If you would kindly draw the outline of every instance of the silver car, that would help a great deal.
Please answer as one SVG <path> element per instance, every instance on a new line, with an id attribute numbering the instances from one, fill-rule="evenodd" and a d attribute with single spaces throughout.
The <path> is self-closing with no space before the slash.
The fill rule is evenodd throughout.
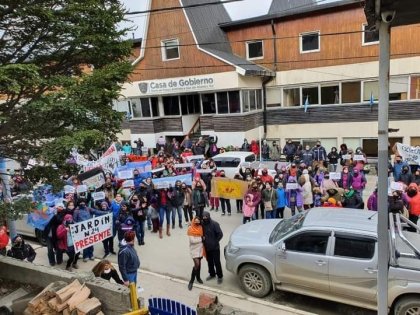
<path id="1" fill-rule="evenodd" d="M 273 289 L 288 291 L 376 310 L 377 306 L 377 250 L 377 216 L 375 212 L 354 209 L 316 208 L 298 214 L 289 219 L 258 220 L 238 227 L 232 234 L 229 242 L 225 249 L 226 266 L 228 270 L 238 275 L 241 286 L 246 293 L 255 297 L 264 297 Z M 389 291 L 388 306 L 396 314 L 420 314 L 420 259 L 412 259 L 408 268 L 391 262 L 389 270 Z M 413 244 L 420 245 L 420 234 L 407 232 Z"/>

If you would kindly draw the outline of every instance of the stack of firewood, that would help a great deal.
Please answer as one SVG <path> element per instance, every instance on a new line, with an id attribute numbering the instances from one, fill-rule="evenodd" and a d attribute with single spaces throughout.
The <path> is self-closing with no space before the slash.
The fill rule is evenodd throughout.
<path id="1" fill-rule="evenodd" d="M 48 286 L 40 293 L 29 302 L 24 314 L 25 315 L 56 315 L 60 314 L 67 315 L 103 315 L 101 308 L 101 303 L 97 298 L 93 297 L 89 298 L 91 292 L 89 288 L 82 284 L 78 280 L 74 280 L 72 283 L 68 284 L 61 282 L 56 282 L 52 283 Z"/>

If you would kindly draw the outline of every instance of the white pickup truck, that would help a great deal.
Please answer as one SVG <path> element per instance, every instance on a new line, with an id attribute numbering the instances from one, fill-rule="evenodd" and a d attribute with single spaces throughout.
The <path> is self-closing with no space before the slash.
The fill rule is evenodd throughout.
<path id="1" fill-rule="evenodd" d="M 242 288 L 248 295 L 262 298 L 274 289 L 288 291 L 376 310 L 377 306 L 377 281 L 378 259 L 377 228 L 377 212 L 352 209 L 330 208 L 315 208 L 283 220 L 257 220 L 238 227 L 232 234 L 225 250 L 226 265 L 227 269 L 237 275 Z M 397 315 L 411 315 L 420 314 L 420 234 L 403 230 L 402 225 L 410 223 L 404 217 L 390 215 L 390 249 L 388 306 L 391 313 Z"/>

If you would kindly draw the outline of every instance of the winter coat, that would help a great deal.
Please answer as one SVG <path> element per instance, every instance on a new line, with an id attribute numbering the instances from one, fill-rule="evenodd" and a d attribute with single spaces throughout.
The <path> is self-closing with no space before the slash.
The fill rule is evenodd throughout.
<path id="1" fill-rule="evenodd" d="M 313 198 L 312 187 L 310 179 L 308 174 L 301 175 L 305 177 L 305 182 L 303 186 L 302 185 L 303 193 L 303 204 L 305 205 L 309 205 L 313 204 Z"/>
<path id="2" fill-rule="evenodd" d="M 212 251 L 215 250 L 220 250 L 220 246 L 219 242 L 223 237 L 223 233 L 218 223 L 210 218 L 208 223 L 203 223 L 204 240 L 203 242 L 206 252 Z"/>
<path id="3" fill-rule="evenodd" d="M 283 154 L 287 156 L 287 157 L 294 156 L 296 152 L 296 146 L 292 143 L 286 143 L 286 144 L 283 149 Z"/>
<path id="4" fill-rule="evenodd" d="M 181 188 L 178 188 L 177 187 L 170 189 L 168 192 L 168 196 L 170 204 L 172 207 L 177 208 L 183 206 L 185 196 L 184 193 Z"/>
<path id="5" fill-rule="evenodd" d="M 410 173 L 401 173 L 398 178 L 397 180 L 398 182 L 402 182 L 406 185 L 408 186 L 410 183 L 414 182 L 414 176 Z"/>
<path id="6" fill-rule="evenodd" d="M 260 204 L 261 200 L 261 192 L 259 190 L 255 191 L 254 191 L 251 189 L 249 189 L 246 194 L 251 194 L 253 197 L 252 202 L 253 204 L 251 205 L 255 207 L 258 206 Z"/>
<path id="7" fill-rule="evenodd" d="M 344 208 L 351 208 L 362 209 L 364 208 L 364 204 L 362 199 L 359 194 L 359 193 L 353 190 L 354 191 L 351 191 L 347 194 L 344 195 L 344 200 L 343 198 L 342 204 Z"/>
<path id="8" fill-rule="evenodd" d="M 412 197 L 411 198 L 409 202 L 409 211 L 410 215 L 416 216 L 420 216 L 420 193 L 417 191 L 416 195 Z M 418 191 L 418 186 L 415 184 L 410 184 L 408 189 L 412 188 L 416 188 Z"/>
<path id="9" fill-rule="evenodd" d="M 271 211 L 277 208 L 277 191 L 273 188 L 269 189 L 271 190 L 265 189 L 263 190 L 262 195 L 262 200 L 263 202 L 267 202 L 271 201 L 272 210 L 269 210 L 266 209 L 266 211 Z"/>
<path id="10" fill-rule="evenodd" d="M 243 201 L 243 205 L 242 210 L 244 217 L 248 217 L 248 218 L 253 216 L 255 212 L 255 206 L 252 205 L 252 200 L 253 196 L 250 194 L 248 195 L 246 195 Z M 251 204 L 247 204 L 247 200 L 246 196 L 249 196 L 251 199 Z"/>
<path id="11" fill-rule="evenodd" d="M 123 281 L 128 281 L 128 274 L 136 273 L 138 269 L 140 266 L 140 260 L 132 244 L 125 244 L 120 247 L 118 254 L 118 262 L 119 268 Z"/>
<path id="12" fill-rule="evenodd" d="M 328 160 L 330 164 L 338 164 L 339 154 L 337 152 L 333 152 L 331 151 L 328 155 Z"/>
<path id="13" fill-rule="evenodd" d="M 197 188 L 192 191 L 192 205 L 194 209 L 197 209 L 206 205 L 206 198 L 205 194 L 202 189 L 197 189 Z"/>
<path id="14" fill-rule="evenodd" d="M 67 242 L 68 232 L 64 224 L 62 224 L 58 226 L 56 236 L 57 234 L 57 246 L 60 250 L 67 251 Z"/>
<path id="15" fill-rule="evenodd" d="M 307 166 L 311 166 L 313 162 L 314 158 L 313 157 L 313 152 L 310 150 L 304 150 L 302 153 L 302 157 L 301 162 L 305 164 Z"/>
<path id="16" fill-rule="evenodd" d="M 377 193 L 375 190 L 369 197 L 367 202 L 367 206 L 368 210 L 377 211 L 378 209 L 378 198 Z"/>
<path id="17" fill-rule="evenodd" d="M 86 207 L 82 208 L 77 208 L 74 212 L 73 218 L 74 222 L 80 222 L 85 221 L 92 218 L 92 211 L 90 208 Z"/>
<path id="18" fill-rule="evenodd" d="M 347 173 L 342 172 L 341 174 L 341 178 L 338 183 L 340 188 L 347 189 L 351 186 L 352 182 L 352 177 L 350 173 L 345 174 Z"/>
<path id="19" fill-rule="evenodd" d="M 282 188 L 277 188 L 276 193 L 277 191 L 277 203 L 276 208 L 284 208 L 286 205 L 286 193 L 284 189 Z"/>
<path id="20" fill-rule="evenodd" d="M 314 160 L 317 161 L 325 161 L 327 157 L 326 151 L 324 147 L 322 146 L 318 147 L 316 146 L 312 149 Z"/>
<path id="21" fill-rule="evenodd" d="M 389 196 L 388 199 L 388 211 L 391 213 L 397 214 L 398 213 L 403 214 L 404 210 L 404 203 L 402 199 L 400 198 L 394 198 L 394 196 Z"/>
<path id="22" fill-rule="evenodd" d="M 120 211 L 121 203 L 122 202 L 118 203 L 114 200 L 113 200 L 110 207 L 113 214 L 114 221 L 118 216 Z"/>
<path id="23" fill-rule="evenodd" d="M 259 146 L 256 141 L 253 140 L 251 143 L 250 149 L 252 153 L 253 152 L 255 155 L 259 155 L 259 150 L 260 152 Z"/>
<path id="24" fill-rule="evenodd" d="M 411 172 L 408 163 L 404 161 L 403 161 L 399 163 L 394 163 L 393 166 L 393 173 L 395 181 L 398 181 L 398 179 L 402 172 L 402 170 L 404 166 L 408 167 L 409 173 Z"/>
<path id="25" fill-rule="evenodd" d="M 21 260 L 25 260 L 25 259 L 30 262 L 33 262 L 36 256 L 36 252 L 35 251 L 32 247 L 31 245 L 25 243 L 23 239 L 22 239 L 21 243 L 13 243 L 11 249 L 7 251 L 7 256 L 17 259 Z"/>
<path id="26" fill-rule="evenodd" d="M 359 173 L 356 177 L 356 174 L 353 175 L 352 178 L 351 186 L 356 190 L 363 190 L 365 187 L 366 183 L 366 179 L 363 174 Z"/>
<path id="27" fill-rule="evenodd" d="M 250 145 L 251 144 L 247 143 L 244 142 L 241 147 L 241 151 L 248 152 L 250 151 Z"/>
<path id="28" fill-rule="evenodd" d="M 286 188 L 286 201 L 287 205 L 289 208 L 294 206 L 298 207 L 302 207 L 303 205 L 303 193 L 302 195 L 303 190 L 300 186 L 296 189 L 292 189 L 292 190 Z"/>

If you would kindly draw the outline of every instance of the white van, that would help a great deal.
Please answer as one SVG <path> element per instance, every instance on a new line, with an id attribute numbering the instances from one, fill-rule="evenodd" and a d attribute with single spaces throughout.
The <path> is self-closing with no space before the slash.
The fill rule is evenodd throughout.
<path id="1" fill-rule="evenodd" d="M 230 152 L 225 152 L 217 155 L 213 157 L 213 159 L 219 171 L 224 170 L 226 177 L 230 178 L 234 178 L 235 174 L 239 172 L 241 165 L 246 162 L 251 163 L 256 162 L 256 156 L 251 152 L 234 151 Z"/>

